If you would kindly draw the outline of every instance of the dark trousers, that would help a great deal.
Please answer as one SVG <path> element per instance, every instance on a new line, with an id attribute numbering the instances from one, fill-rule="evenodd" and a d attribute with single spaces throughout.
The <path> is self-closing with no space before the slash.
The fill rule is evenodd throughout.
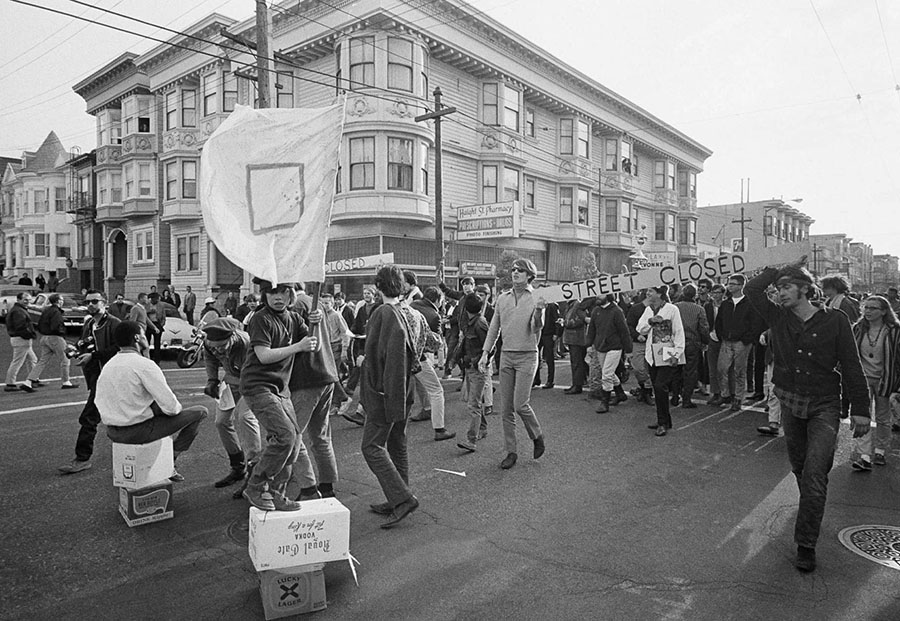
<path id="1" fill-rule="evenodd" d="M 699 344 L 687 343 L 685 350 L 685 365 L 677 367 L 680 371 L 678 372 L 673 380 L 672 392 L 681 395 L 685 402 L 690 401 L 697 385 L 702 357 L 701 349 Z"/>
<path id="2" fill-rule="evenodd" d="M 570 364 L 572 371 L 572 385 L 575 387 L 582 387 L 586 381 L 588 370 L 588 366 L 585 361 L 586 347 L 582 345 L 568 345 L 570 358 Z"/>
<path id="3" fill-rule="evenodd" d="M 173 450 L 176 455 L 189 449 L 198 433 L 200 424 L 209 412 L 202 406 L 195 406 L 181 410 L 179 414 L 170 416 L 157 410 L 152 418 L 137 424 L 128 426 L 108 426 L 107 434 L 111 441 L 122 444 L 147 444 L 178 433 L 173 443 Z"/>
<path id="4" fill-rule="evenodd" d="M 659 366 L 649 365 L 649 371 L 654 392 L 657 414 L 657 425 L 663 425 L 667 428 L 672 428 L 672 421 L 670 411 L 669 396 L 670 386 L 680 370 L 682 365 L 674 366 Z"/>
<path id="5" fill-rule="evenodd" d="M 154 333 L 149 327 L 146 333 L 148 340 L 152 342 L 152 346 L 151 357 L 157 360 L 160 360 L 161 339 L 162 333 L 164 329 L 161 325 L 154 323 L 156 330 Z"/>
<path id="6" fill-rule="evenodd" d="M 75 460 L 80 461 L 87 461 L 91 459 L 98 425 L 101 421 L 100 414 L 94 402 L 96 387 L 96 383 L 100 373 L 99 364 L 88 363 L 82 371 L 89 391 L 88 399 L 78 420 L 80 426 L 75 447 Z"/>
<path id="7" fill-rule="evenodd" d="M 364 425 L 361 446 L 361 451 L 368 466 L 377 479 L 388 502 L 394 507 L 412 498 L 412 493 L 409 488 L 409 465 L 406 430 L 408 418 L 395 422 L 387 422 L 374 415 L 367 415 Z M 413 381 L 408 381 L 409 389 L 406 401 L 406 411 L 408 415 L 412 402 Z"/>
<path id="8" fill-rule="evenodd" d="M 762 345 L 757 342 L 754 346 L 754 362 L 753 366 L 754 384 L 754 394 L 759 395 L 764 394 L 766 366 L 766 346 Z"/>
<path id="9" fill-rule="evenodd" d="M 838 433 L 841 409 L 840 397 L 816 399 L 809 407 L 806 418 L 797 417 L 789 402 L 782 400 L 782 421 L 790 464 L 797 481 L 800 494 L 799 507 L 795 524 L 795 542 L 800 546 L 815 548 L 825 510 L 828 480 L 828 474 L 832 468 Z"/>
<path id="10" fill-rule="evenodd" d="M 184 313 L 185 311 L 186 318 L 189 324 L 193 326 L 194 324 L 194 311 L 193 309 L 189 310 L 185 309 Z"/>
<path id="11" fill-rule="evenodd" d="M 547 383 L 552 385 L 555 381 L 555 340 L 553 335 L 543 335 L 538 343 L 538 357 L 540 362 L 541 358 L 547 365 Z M 540 373 L 540 363 L 539 361 L 534 380 L 534 384 L 541 384 Z"/>

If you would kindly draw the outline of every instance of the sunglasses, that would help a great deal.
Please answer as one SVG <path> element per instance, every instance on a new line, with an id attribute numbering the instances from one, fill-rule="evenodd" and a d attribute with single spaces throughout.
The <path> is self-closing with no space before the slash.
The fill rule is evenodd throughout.
<path id="1" fill-rule="evenodd" d="M 523 269 L 519 267 L 512 267 L 510 271 L 513 272 L 526 273 L 526 270 Z"/>
<path id="2" fill-rule="evenodd" d="M 865 305 L 864 310 L 869 311 L 880 311 L 884 310 L 880 307 L 870 306 L 866 306 Z"/>
<path id="3" fill-rule="evenodd" d="M 94 299 L 87 299 L 86 302 L 89 306 L 90 305 L 98 304 L 104 301 L 101 299 L 96 298 Z"/>

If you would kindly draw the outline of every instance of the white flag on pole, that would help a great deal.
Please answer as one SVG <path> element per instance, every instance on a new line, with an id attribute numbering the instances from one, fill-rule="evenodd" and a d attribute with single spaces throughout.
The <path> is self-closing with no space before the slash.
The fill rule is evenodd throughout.
<path id="1" fill-rule="evenodd" d="M 323 281 L 325 277 L 325 256 L 344 121 L 344 104 L 343 100 L 339 105 L 313 109 L 255 109 L 238 105 L 230 116 L 217 128 L 204 145 L 201 158 L 200 201 L 204 224 L 211 240 L 228 259 L 251 274 L 273 282 Z"/>

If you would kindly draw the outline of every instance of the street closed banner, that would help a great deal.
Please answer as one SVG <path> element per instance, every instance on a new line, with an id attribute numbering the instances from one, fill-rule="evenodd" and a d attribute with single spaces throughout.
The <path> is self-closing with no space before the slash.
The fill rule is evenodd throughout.
<path id="1" fill-rule="evenodd" d="M 273 282 L 323 281 L 325 276 L 325 257 L 344 119 L 344 101 L 337 105 L 314 109 L 255 109 L 238 105 L 233 113 L 217 128 L 204 145 L 201 160 L 200 199 L 204 224 L 211 240 L 230 261 L 251 274 Z"/>
<path id="2" fill-rule="evenodd" d="M 614 275 L 604 275 L 594 278 L 566 283 L 556 286 L 537 289 L 534 295 L 547 302 L 557 302 L 581 299 L 600 295 L 622 293 L 654 286 L 678 284 L 696 281 L 704 277 L 713 280 L 727 277 L 733 274 L 749 272 L 770 265 L 777 265 L 797 261 L 802 255 L 809 255 L 811 250 L 810 245 L 806 242 L 781 245 L 749 252 L 738 252 L 630 273 Z"/>

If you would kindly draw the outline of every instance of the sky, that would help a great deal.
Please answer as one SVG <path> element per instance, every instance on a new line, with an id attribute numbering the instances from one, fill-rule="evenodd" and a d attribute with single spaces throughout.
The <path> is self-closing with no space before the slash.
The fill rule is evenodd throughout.
<path id="1" fill-rule="evenodd" d="M 698 180 L 698 204 L 740 203 L 742 180 L 749 179 L 750 200 L 803 199 L 794 206 L 815 219 L 812 234 L 841 232 L 873 246 L 875 253 L 900 253 L 900 2 L 890 0 L 560 0 L 475 0 L 472 6 L 714 151 Z M 0 23 L 4 23 L 4 42 L 0 49 L 0 155 L 18 158 L 23 150 L 35 150 L 52 129 L 67 147 L 88 151 L 95 146 L 94 121 L 70 87 L 124 51 L 144 52 L 158 43 L 5 0 L 0 0 Z M 243 21 L 254 14 L 254 0 L 94 0 L 90 3 L 175 29 L 184 28 L 214 11 Z M 116 18 L 68 0 L 33 0 L 38 4 L 166 39 L 167 33 Z"/>

